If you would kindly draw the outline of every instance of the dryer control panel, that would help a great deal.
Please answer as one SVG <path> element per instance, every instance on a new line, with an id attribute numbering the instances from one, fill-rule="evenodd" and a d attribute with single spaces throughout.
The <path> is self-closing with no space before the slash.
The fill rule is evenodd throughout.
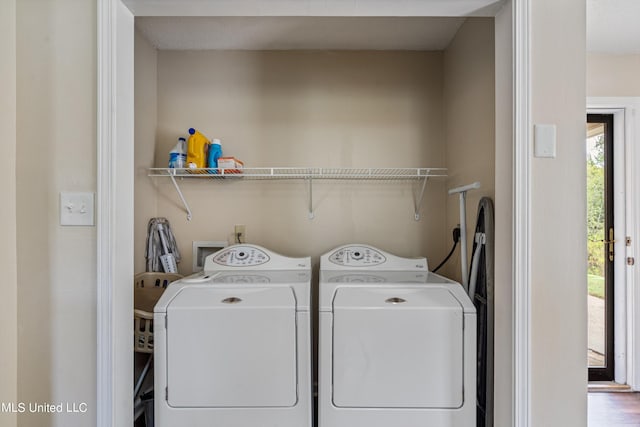
<path id="1" fill-rule="evenodd" d="M 322 255 L 320 261 L 320 269 L 321 273 L 329 271 L 343 271 L 348 270 L 365 272 L 370 274 L 372 271 L 399 272 L 418 272 L 422 273 L 428 270 L 427 260 L 424 258 L 404 258 L 366 244 L 348 244 L 336 248 Z"/>
<path id="2" fill-rule="evenodd" d="M 363 246 L 346 246 L 337 250 L 329 256 L 329 259 L 332 263 L 343 266 L 360 267 L 368 267 L 382 264 L 386 262 L 385 256 L 380 252 L 372 248 Z"/>
<path id="3" fill-rule="evenodd" d="M 235 267 L 257 266 L 268 262 L 270 258 L 267 253 L 255 247 L 247 246 L 237 246 L 221 251 L 214 256 L 213 261 L 219 265 Z"/>

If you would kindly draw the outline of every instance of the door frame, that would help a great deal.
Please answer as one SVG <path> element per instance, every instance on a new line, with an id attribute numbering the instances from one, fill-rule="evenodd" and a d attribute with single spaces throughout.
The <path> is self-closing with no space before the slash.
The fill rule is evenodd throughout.
<path id="1" fill-rule="evenodd" d="M 640 283 L 640 272 L 636 266 L 626 266 L 626 257 L 634 257 L 638 250 L 638 241 L 632 239 L 630 246 L 626 246 L 625 236 L 637 236 L 640 224 L 640 197 L 633 197 L 640 189 L 640 174 L 634 166 L 640 163 L 640 149 L 636 148 L 640 126 L 640 97 L 587 97 L 587 112 L 597 114 L 614 114 L 614 120 L 614 190 L 614 227 L 616 231 L 615 253 L 620 254 L 614 261 L 614 328 L 615 382 L 629 385 L 633 391 L 640 391 L 640 339 L 634 339 L 640 332 L 640 291 L 635 284 Z"/>
<path id="2" fill-rule="evenodd" d="M 104 427 L 131 425 L 133 410 L 132 400 L 133 332 L 130 323 L 132 302 L 131 278 L 133 274 L 133 184 L 134 180 L 133 159 L 133 63 L 134 13 L 120 0 L 96 0 L 98 4 L 98 83 L 97 246 L 97 427 Z M 512 329 L 512 402 L 514 427 L 529 427 L 531 423 L 531 285 L 531 129 L 530 0 L 512 0 L 511 5 L 512 86 L 513 170 L 511 218 L 513 230 L 512 265 L 513 294 Z M 457 2 L 437 2 L 438 7 L 455 6 Z M 439 16 L 448 16 L 440 11 Z"/>
<path id="3" fill-rule="evenodd" d="M 97 358 L 96 363 L 97 375 L 96 406 L 97 427 L 129 426 L 133 424 L 133 331 L 132 324 L 133 294 L 132 279 L 134 274 L 133 257 L 134 113 L 134 51 L 134 17 L 120 0 L 98 0 L 97 93 L 97 186 L 96 209 L 97 245 Z"/>

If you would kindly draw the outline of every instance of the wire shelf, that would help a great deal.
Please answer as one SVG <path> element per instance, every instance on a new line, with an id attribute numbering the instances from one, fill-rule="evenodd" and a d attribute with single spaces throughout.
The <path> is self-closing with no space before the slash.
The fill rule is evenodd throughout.
<path id="1" fill-rule="evenodd" d="M 169 177 L 175 188 L 185 208 L 188 220 L 192 219 L 192 213 L 176 178 L 194 178 L 214 180 L 278 180 L 295 179 L 306 180 L 308 184 L 308 215 L 310 219 L 314 218 L 313 199 L 313 181 L 318 180 L 406 180 L 421 182 L 419 192 L 414 198 L 415 220 L 420 220 L 419 212 L 428 178 L 437 177 L 446 177 L 446 168 L 316 168 L 270 167 L 268 168 L 220 169 L 212 169 L 208 168 L 196 169 L 150 168 L 148 175 L 152 177 Z"/>
<path id="2" fill-rule="evenodd" d="M 268 168 L 222 169 L 187 169 L 153 168 L 149 169 L 149 176 L 168 176 L 186 178 L 194 178 L 218 180 L 223 179 L 270 180 L 283 179 L 327 179 L 360 180 L 414 180 L 435 177 L 446 177 L 446 168 L 314 168 L 270 167 Z"/>

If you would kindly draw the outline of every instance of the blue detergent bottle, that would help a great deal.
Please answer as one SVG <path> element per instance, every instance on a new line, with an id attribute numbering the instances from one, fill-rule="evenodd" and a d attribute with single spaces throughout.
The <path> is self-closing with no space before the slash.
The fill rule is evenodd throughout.
<path id="1" fill-rule="evenodd" d="M 219 139 L 213 139 L 208 151 L 207 167 L 214 170 L 209 172 L 214 173 L 218 173 L 217 169 L 218 167 L 218 158 L 222 157 L 222 153 L 221 142 Z"/>

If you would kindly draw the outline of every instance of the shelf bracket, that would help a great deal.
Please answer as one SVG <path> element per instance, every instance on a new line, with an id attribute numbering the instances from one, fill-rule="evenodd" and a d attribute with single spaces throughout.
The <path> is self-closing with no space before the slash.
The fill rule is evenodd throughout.
<path id="1" fill-rule="evenodd" d="M 170 174 L 169 176 L 184 206 L 187 214 L 187 219 L 189 222 L 192 218 L 192 213 L 188 204 L 185 199 L 183 194 L 177 183 L 173 174 Z"/>
<path id="2" fill-rule="evenodd" d="M 423 179 L 422 185 L 420 190 L 419 197 L 415 198 L 414 199 L 414 217 L 415 221 L 419 221 L 421 217 L 420 216 L 420 210 L 422 203 L 426 186 L 426 185 L 428 178 L 426 175 Z"/>
<path id="3" fill-rule="evenodd" d="M 310 175 L 308 179 L 309 183 L 308 192 L 309 196 L 308 211 L 308 219 L 311 220 L 315 218 L 315 215 L 313 211 L 313 191 L 312 193 L 313 187 L 313 180 L 311 176 Z"/>

